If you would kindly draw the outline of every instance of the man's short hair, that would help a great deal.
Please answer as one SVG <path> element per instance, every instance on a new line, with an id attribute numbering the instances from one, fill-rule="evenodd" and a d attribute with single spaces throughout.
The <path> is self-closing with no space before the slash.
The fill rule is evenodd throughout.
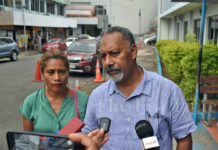
<path id="1" fill-rule="evenodd" d="M 121 33 L 123 39 L 127 41 L 129 45 L 128 44 L 129 48 L 133 45 L 131 44 L 135 44 L 135 42 L 132 32 L 128 29 L 124 27 L 116 26 L 114 26 L 112 27 L 102 31 L 100 36 L 102 37 L 106 34 L 108 34 L 112 33 L 117 32 Z"/>

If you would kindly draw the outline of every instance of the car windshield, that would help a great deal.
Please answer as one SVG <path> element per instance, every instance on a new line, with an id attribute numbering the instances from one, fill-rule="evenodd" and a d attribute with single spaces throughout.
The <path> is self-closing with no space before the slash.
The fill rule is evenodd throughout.
<path id="1" fill-rule="evenodd" d="M 58 43 L 58 40 L 48 40 L 48 42 L 46 43 L 51 44 Z"/>
<path id="2" fill-rule="evenodd" d="M 75 42 L 73 43 L 72 43 L 68 49 L 68 51 L 83 52 L 91 53 L 95 53 L 96 51 L 96 44 L 95 43 L 83 42 Z"/>

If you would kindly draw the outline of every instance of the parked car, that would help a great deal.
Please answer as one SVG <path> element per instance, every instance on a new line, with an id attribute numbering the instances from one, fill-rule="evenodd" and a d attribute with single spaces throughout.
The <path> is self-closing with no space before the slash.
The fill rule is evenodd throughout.
<path id="1" fill-rule="evenodd" d="M 66 48 L 66 42 L 59 38 L 56 38 L 48 40 L 46 43 L 45 42 L 42 48 L 42 52 L 44 53 L 45 51 L 50 50 L 56 49 L 65 50 Z"/>
<path id="2" fill-rule="evenodd" d="M 149 37 L 145 39 L 144 40 L 144 44 L 148 46 L 151 45 L 155 44 L 156 42 L 156 36 L 153 36 Z"/>
<path id="3" fill-rule="evenodd" d="M 65 39 L 66 45 L 67 48 L 68 46 L 69 48 L 70 44 L 73 44 L 71 43 L 78 39 L 77 37 L 73 36 L 72 37 Z"/>
<path id="4" fill-rule="evenodd" d="M 17 44 L 12 38 L 8 37 L 0 37 L 0 56 L 1 60 L 3 58 L 10 58 L 12 62 L 13 61 L 16 61 L 18 58 L 18 56 L 20 52 L 19 48 Z"/>
<path id="5" fill-rule="evenodd" d="M 79 34 L 75 36 L 81 37 L 79 38 L 81 39 L 95 39 L 95 37 L 93 37 L 87 34 Z"/>
<path id="6" fill-rule="evenodd" d="M 70 64 L 70 72 L 90 73 L 95 74 L 96 72 L 96 63 L 97 59 L 99 59 L 100 65 L 101 68 L 102 66 L 102 62 L 100 56 L 100 50 L 99 46 L 100 42 L 95 40 L 91 40 L 85 39 L 87 40 L 81 39 L 79 39 L 72 43 L 69 47 L 65 52 L 67 54 Z"/>

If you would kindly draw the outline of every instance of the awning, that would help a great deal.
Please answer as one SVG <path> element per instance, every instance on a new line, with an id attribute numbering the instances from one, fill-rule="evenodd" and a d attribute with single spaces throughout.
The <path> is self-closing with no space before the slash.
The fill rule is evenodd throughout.
<path id="1" fill-rule="evenodd" d="M 66 5 L 70 5 L 70 4 L 69 0 L 51 0 L 57 3 L 60 3 Z"/>

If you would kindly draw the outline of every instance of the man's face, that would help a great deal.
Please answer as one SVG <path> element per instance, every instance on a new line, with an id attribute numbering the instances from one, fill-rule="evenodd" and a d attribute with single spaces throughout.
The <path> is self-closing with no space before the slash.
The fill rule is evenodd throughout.
<path id="1" fill-rule="evenodd" d="M 131 70 L 133 66 L 135 57 L 132 52 L 131 49 L 133 47 L 129 48 L 129 45 L 126 40 L 123 39 L 121 33 L 117 32 L 115 32 L 113 33 L 107 34 L 103 36 L 101 41 L 100 48 L 100 53 L 102 60 L 103 65 L 108 74 L 113 81 L 117 82 L 121 81 L 126 78 L 128 78 L 128 76 L 131 72 Z"/>

